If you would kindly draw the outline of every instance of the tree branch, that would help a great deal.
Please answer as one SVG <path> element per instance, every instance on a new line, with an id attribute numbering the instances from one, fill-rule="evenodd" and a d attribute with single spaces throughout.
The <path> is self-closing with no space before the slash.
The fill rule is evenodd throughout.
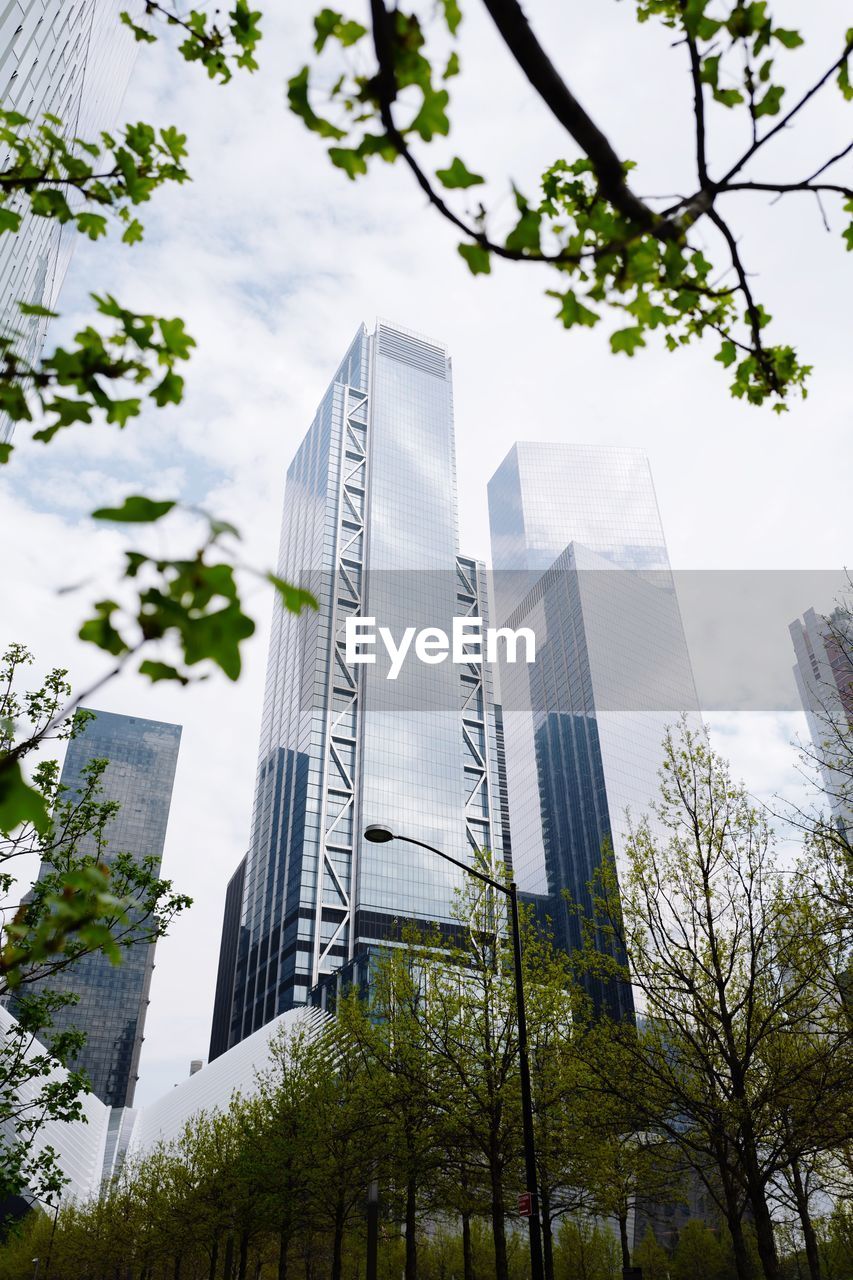
<path id="1" fill-rule="evenodd" d="M 724 237 L 730 251 L 732 263 L 738 279 L 740 289 L 744 297 L 753 343 L 754 354 L 761 365 L 769 384 L 777 392 L 779 388 L 776 373 L 763 347 L 761 335 L 761 317 L 753 297 L 735 238 L 727 224 L 712 207 L 708 212 L 708 216 Z"/>
<path id="2" fill-rule="evenodd" d="M 701 77 L 701 63 L 695 39 L 688 34 L 687 43 L 689 52 L 694 95 L 694 108 L 696 132 L 696 162 L 700 186 L 704 191 L 709 187 L 707 168 L 705 133 L 704 92 Z"/>
<path id="3" fill-rule="evenodd" d="M 732 168 L 727 173 L 718 185 L 726 186 L 734 175 L 739 172 L 752 156 L 780 131 L 785 128 L 807 103 L 812 99 L 853 52 L 853 40 L 849 40 L 841 55 L 824 74 L 772 128 L 760 138 L 754 141 Z"/>
<path id="4" fill-rule="evenodd" d="M 853 189 L 839 184 L 820 183 L 815 185 L 809 178 L 800 182 L 788 183 L 776 183 L 757 181 L 747 181 L 728 184 L 721 190 L 724 192 L 749 190 L 770 192 L 778 194 L 785 194 L 793 192 L 810 192 L 816 194 L 822 192 L 833 192 L 843 195 L 848 198 L 853 198 Z"/>
<path id="5" fill-rule="evenodd" d="M 528 250 L 512 249 L 491 240 L 485 232 L 469 224 L 457 214 L 434 188 L 429 178 L 412 154 L 404 137 L 394 120 L 392 105 L 396 98 L 397 88 L 395 77 L 390 16 L 383 0 L 371 0 L 372 27 L 378 71 L 373 83 L 377 98 L 381 121 L 388 137 L 407 166 L 431 205 L 467 237 L 495 256 L 512 261 L 530 261 L 551 264 L 577 265 L 583 261 L 614 252 L 617 246 L 608 245 L 601 249 L 578 253 L 559 252 L 554 254 L 535 253 Z"/>
<path id="6" fill-rule="evenodd" d="M 556 118 L 592 162 L 602 193 L 627 218 L 649 232 L 660 224 L 660 218 L 628 188 L 624 175 L 623 164 L 607 138 L 592 120 L 562 79 L 534 34 L 517 0 L 482 0 L 512 55 L 532 86 Z"/>

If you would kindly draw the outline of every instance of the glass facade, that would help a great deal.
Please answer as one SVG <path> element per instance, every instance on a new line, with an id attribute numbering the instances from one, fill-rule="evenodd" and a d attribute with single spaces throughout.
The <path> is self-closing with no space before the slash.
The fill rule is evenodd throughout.
<path id="1" fill-rule="evenodd" d="M 839 604 L 829 617 L 819 616 L 812 607 L 791 624 L 789 629 L 796 657 L 794 676 L 821 774 L 823 786 L 835 821 L 844 832 L 853 833 L 853 801 L 848 750 L 845 739 L 853 726 L 853 596 L 843 593 Z"/>
<path id="2" fill-rule="evenodd" d="M 114 128 L 138 47 L 127 27 L 120 23 L 120 11 L 128 9 L 135 18 L 145 9 L 140 0 L 76 0 L 75 4 L 55 0 L 15 0 L 0 7 L 0 101 L 6 109 L 13 109 L 33 119 L 49 112 L 62 120 L 70 134 L 95 141 L 101 130 Z M 17 306 L 18 301 L 54 308 L 78 233 L 73 226 L 60 227 L 56 220 L 26 215 L 19 233 L 0 236 L 0 328 L 5 333 L 16 329 L 20 334 L 18 353 L 28 361 L 36 360 L 44 340 L 47 320 L 39 317 L 23 317 Z M 13 425 L 5 415 L 0 416 L 0 442 L 10 439 Z"/>
<path id="3" fill-rule="evenodd" d="M 648 463 L 638 450 L 552 444 L 518 444 L 511 451 L 489 484 L 489 506 L 499 623 L 515 628 L 529 627 L 536 636 L 535 664 L 501 664 L 500 679 L 513 866 L 520 888 L 552 919 L 558 939 L 569 948 L 580 945 L 578 920 L 566 907 L 563 891 L 589 910 L 589 887 L 605 844 L 614 850 L 619 867 L 630 815 L 645 814 L 656 794 L 664 730 L 682 715 L 698 716 L 697 699 Z M 596 998 L 628 1006 L 631 993 L 595 988 Z"/>
<path id="4" fill-rule="evenodd" d="M 245 856 L 231 878 L 227 887 L 220 944 L 220 951 L 214 1005 L 215 1012 L 212 1026 L 208 1060 L 212 1061 L 228 1049 L 235 972 L 240 938 L 240 921 L 247 860 Z"/>
<path id="5" fill-rule="evenodd" d="M 485 566 L 458 554 L 451 365 L 445 348 L 398 327 L 380 322 L 372 334 L 362 326 L 330 384 L 287 473 L 279 566 L 281 575 L 312 589 L 319 610 L 295 618 L 276 605 L 270 649 L 256 793 L 232 993 L 217 999 L 214 1021 L 230 1003 L 229 1045 L 236 1043 L 292 1005 L 307 1003 L 311 989 L 412 919 L 450 924 L 456 876 L 439 858 L 399 842 L 384 846 L 367 844 L 360 835 L 368 823 L 379 822 L 462 857 L 485 846 L 500 855 L 501 831 L 493 702 L 490 679 L 477 664 L 408 662 L 396 680 L 387 680 L 388 659 L 377 645 L 375 666 L 348 660 L 346 648 L 347 618 L 372 618 L 398 636 L 407 627 L 439 626 L 451 632 L 453 616 L 485 616 Z"/>
<path id="6" fill-rule="evenodd" d="M 117 852 L 162 859 L 181 733 L 178 725 L 97 711 L 81 733 L 69 742 L 60 780 L 73 796 L 84 784 L 83 769 L 93 759 L 107 759 L 101 799 L 117 801 L 121 806 L 107 829 L 106 862 Z M 101 954 L 88 955 L 70 967 L 29 988 L 72 992 L 80 997 L 76 1004 L 60 1011 L 53 1017 L 56 1030 L 74 1027 L 87 1033 L 85 1045 L 74 1065 L 86 1069 L 96 1096 L 112 1107 L 132 1106 L 154 960 L 154 944 L 140 942 L 123 950 L 121 964 L 116 966 Z M 79 852 L 94 852 L 83 841 Z"/>

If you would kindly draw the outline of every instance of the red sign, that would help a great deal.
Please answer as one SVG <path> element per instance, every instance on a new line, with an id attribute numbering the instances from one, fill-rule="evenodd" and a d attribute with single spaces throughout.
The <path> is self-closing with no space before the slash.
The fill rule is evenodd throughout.
<path id="1" fill-rule="evenodd" d="M 519 1194 L 518 1199 L 518 1211 L 520 1215 L 530 1217 L 533 1211 L 532 1202 L 532 1193 L 528 1191 Z"/>

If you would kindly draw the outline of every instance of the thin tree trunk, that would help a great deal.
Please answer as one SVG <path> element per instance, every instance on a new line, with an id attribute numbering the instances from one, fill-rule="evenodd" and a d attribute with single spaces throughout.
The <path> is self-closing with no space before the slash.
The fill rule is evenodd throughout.
<path id="1" fill-rule="evenodd" d="M 208 1275 L 208 1280 L 215 1280 L 218 1262 L 219 1250 L 219 1237 L 217 1234 L 213 1240 L 211 1249 L 210 1264 Z"/>
<path id="2" fill-rule="evenodd" d="M 405 1226 L 405 1280 L 417 1280 L 418 1259 L 417 1254 L 417 1243 L 416 1182 L 414 1176 L 409 1176 L 407 1180 L 406 1195 Z"/>
<path id="3" fill-rule="evenodd" d="M 500 1171 L 493 1164 L 490 1170 L 492 1230 L 495 1254 L 495 1280 L 509 1280 L 505 1227 L 505 1210 Z"/>
<path id="4" fill-rule="evenodd" d="M 332 1266 L 330 1280 L 341 1280 L 342 1272 L 342 1252 L 344 1229 L 344 1211 L 342 1203 L 339 1201 L 336 1209 L 334 1225 Z"/>
<path id="5" fill-rule="evenodd" d="M 808 1199 L 798 1157 L 792 1157 L 790 1165 L 795 1200 L 802 1228 L 810 1280 L 821 1280 L 821 1270 L 818 1241 L 810 1215 Z"/>
<path id="6" fill-rule="evenodd" d="M 553 1229 L 550 1210 L 550 1189 L 540 1184 L 539 1197 L 541 1209 L 541 1223 L 543 1251 L 544 1280 L 554 1280 L 553 1239 Z"/>
<path id="7" fill-rule="evenodd" d="M 620 1212 L 618 1217 L 622 1262 L 623 1269 L 628 1269 L 631 1265 L 630 1247 L 629 1247 L 627 1223 L 627 1212 Z"/>
<path id="8" fill-rule="evenodd" d="M 279 1236 L 278 1273 L 277 1271 L 278 1280 L 287 1280 L 288 1266 L 288 1257 L 290 1238 L 290 1232 L 281 1227 Z"/>
<path id="9" fill-rule="evenodd" d="M 725 1205 L 725 1218 L 732 1244 L 733 1258 L 737 1280 L 755 1280 L 755 1268 L 747 1246 L 743 1230 L 743 1210 L 737 1185 L 727 1159 L 725 1143 L 722 1139 L 712 1144 L 712 1149 Z"/>
<path id="10" fill-rule="evenodd" d="M 232 1280 L 233 1272 L 234 1240 L 233 1234 L 229 1233 L 226 1242 L 226 1246 L 224 1262 L 224 1280 Z"/>
<path id="11" fill-rule="evenodd" d="M 240 1238 L 239 1257 L 238 1280 L 246 1280 L 248 1256 L 249 1236 L 249 1232 L 244 1229 L 241 1233 Z"/>
<path id="12" fill-rule="evenodd" d="M 462 1220 L 463 1273 L 463 1280 L 474 1280 L 473 1253 L 471 1230 L 471 1221 L 470 1214 L 466 1213 L 461 1214 Z"/>
<path id="13" fill-rule="evenodd" d="M 733 1255 L 737 1280 L 754 1280 L 754 1270 L 744 1235 L 741 1214 L 737 1211 L 727 1210 L 726 1219 L 732 1243 Z"/>
<path id="14" fill-rule="evenodd" d="M 550 1217 L 542 1217 L 543 1262 L 545 1280 L 554 1280 L 553 1234 L 553 1227 Z"/>
<path id="15" fill-rule="evenodd" d="M 758 1253 L 766 1280 L 779 1280 L 779 1266 L 772 1220 L 766 1197 L 764 1184 L 759 1174 L 749 1125 L 745 1125 L 744 1160 L 748 1197 L 753 1216 Z"/>

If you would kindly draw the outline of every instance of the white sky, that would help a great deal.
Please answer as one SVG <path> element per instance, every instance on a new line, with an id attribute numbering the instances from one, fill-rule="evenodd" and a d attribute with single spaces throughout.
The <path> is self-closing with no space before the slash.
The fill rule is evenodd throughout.
<path id="1" fill-rule="evenodd" d="M 284 82 L 305 60 L 314 5 L 301 4 L 288 15 L 266 16 L 261 73 L 220 88 L 158 46 L 142 49 L 123 114 L 188 131 L 193 184 L 157 196 L 145 213 L 146 239 L 141 247 L 80 243 L 66 285 L 57 338 L 85 316 L 88 290 L 110 289 L 128 306 L 182 316 L 199 342 L 183 407 L 149 415 L 127 428 L 75 428 L 49 447 L 21 442 L 0 488 L 2 637 L 29 643 L 43 666 L 68 665 L 78 688 L 103 670 L 101 657 L 74 639 L 83 610 L 118 563 L 124 536 L 86 521 L 86 511 L 131 491 L 184 496 L 239 524 L 248 562 L 272 565 L 277 545 L 284 470 L 356 325 L 382 315 L 447 343 L 453 356 L 462 549 L 487 558 L 486 482 L 515 439 L 554 439 L 642 446 L 650 457 L 672 561 L 676 569 L 837 569 L 850 561 L 850 335 L 842 306 L 851 262 L 840 240 L 842 217 L 829 206 L 833 235 L 825 234 L 815 202 L 802 195 L 771 207 L 768 197 L 749 197 L 734 218 L 759 298 L 776 318 L 772 332 L 816 365 L 808 400 L 783 417 L 734 402 L 709 348 L 669 356 L 653 345 L 632 360 L 611 356 L 603 331 L 563 331 L 554 320 L 547 272 L 497 264 L 491 277 L 473 279 L 455 252 L 456 236 L 428 209 L 400 164 L 355 185 L 327 163 L 320 143 L 284 110 Z M 159 948 L 137 1102 L 150 1100 L 188 1072 L 190 1059 L 207 1053 L 224 887 L 248 840 L 270 602 L 259 590 L 254 604 L 261 622 L 238 687 L 218 679 L 189 692 L 122 678 L 94 699 L 104 709 L 181 722 L 184 727 L 164 868 L 197 903 Z M 635 25 L 630 4 L 530 0 L 528 12 L 563 73 L 623 155 L 639 161 L 633 185 L 641 193 L 683 191 L 691 182 L 692 120 L 684 56 L 655 24 Z M 553 159 L 575 154 L 534 99 L 471 0 L 451 141 L 430 155 L 433 169 L 455 153 L 496 180 L 490 189 L 509 219 L 508 178 L 532 190 L 536 173 Z M 720 742 L 757 794 L 791 788 L 798 714 L 714 716 Z M 755 171 L 764 178 L 800 178 L 848 142 L 853 111 L 832 89 Z M 788 0 L 773 10 L 810 34 L 807 50 L 785 56 L 796 82 L 833 61 L 850 20 L 845 3 L 825 3 L 817 16 Z M 713 170 L 743 141 L 730 134 L 710 149 Z M 57 588 L 83 582 L 80 592 L 58 596 Z"/>

